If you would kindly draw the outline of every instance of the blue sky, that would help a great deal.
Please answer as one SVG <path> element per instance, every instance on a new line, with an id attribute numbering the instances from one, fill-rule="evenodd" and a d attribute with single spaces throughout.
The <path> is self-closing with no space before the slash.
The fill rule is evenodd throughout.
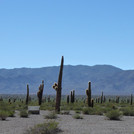
<path id="1" fill-rule="evenodd" d="M 134 69 L 134 7 L 134 0 L 0 0 L 0 68 L 9 68 L 32 67 L 30 68 L 49 66 L 59 65 L 60 63 L 61 56 L 64 55 L 66 65 L 70 64 L 73 65 L 83 64 L 84 65 L 108 64 L 124 69 Z"/>

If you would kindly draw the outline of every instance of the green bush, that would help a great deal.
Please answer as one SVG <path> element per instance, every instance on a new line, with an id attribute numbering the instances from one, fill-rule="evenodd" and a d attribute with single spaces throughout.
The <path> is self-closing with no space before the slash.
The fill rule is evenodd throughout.
<path id="1" fill-rule="evenodd" d="M 83 117 L 78 114 L 76 114 L 72 117 L 75 119 L 83 119 Z"/>
<path id="2" fill-rule="evenodd" d="M 87 114 L 88 116 L 89 112 L 89 108 L 83 108 L 82 112 L 84 113 L 82 114 Z"/>
<path id="3" fill-rule="evenodd" d="M 0 119 L 2 120 L 6 120 L 6 119 L 9 115 L 8 111 L 1 110 L 0 113 Z"/>
<path id="4" fill-rule="evenodd" d="M 67 110 L 65 111 L 61 111 L 60 114 L 65 115 L 69 115 L 71 113 Z"/>
<path id="5" fill-rule="evenodd" d="M 9 113 L 8 117 L 14 117 L 15 112 L 16 111 L 12 110 L 7 113 Z"/>
<path id="6" fill-rule="evenodd" d="M 82 111 L 76 110 L 75 113 L 80 114 L 81 112 Z"/>
<path id="7" fill-rule="evenodd" d="M 51 112 L 47 115 L 45 115 L 45 118 L 48 119 L 56 119 L 57 117 L 56 113 L 55 112 Z"/>
<path id="8" fill-rule="evenodd" d="M 20 113 L 20 117 L 27 118 L 28 116 L 28 114 L 27 110 L 21 110 Z"/>
<path id="9" fill-rule="evenodd" d="M 130 108 L 129 107 L 125 108 L 122 108 L 119 110 L 123 112 L 123 115 L 128 116 L 134 116 L 134 108 Z"/>
<path id="10" fill-rule="evenodd" d="M 120 119 L 122 115 L 120 111 L 116 110 L 113 110 L 109 111 L 107 114 L 106 112 L 106 117 L 107 117 L 111 120 L 120 120 Z"/>
<path id="11" fill-rule="evenodd" d="M 58 127 L 58 123 L 54 121 L 51 121 L 51 122 L 40 124 L 37 125 L 32 128 L 30 128 L 30 129 L 26 131 L 27 132 L 23 134 L 56 134 L 61 131 L 60 130 Z"/>

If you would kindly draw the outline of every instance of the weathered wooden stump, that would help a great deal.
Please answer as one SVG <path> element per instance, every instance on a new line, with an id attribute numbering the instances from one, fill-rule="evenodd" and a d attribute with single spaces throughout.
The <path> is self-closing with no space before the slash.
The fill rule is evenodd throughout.
<path id="1" fill-rule="evenodd" d="M 35 114 L 40 114 L 40 106 L 28 106 L 28 113 Z"/>

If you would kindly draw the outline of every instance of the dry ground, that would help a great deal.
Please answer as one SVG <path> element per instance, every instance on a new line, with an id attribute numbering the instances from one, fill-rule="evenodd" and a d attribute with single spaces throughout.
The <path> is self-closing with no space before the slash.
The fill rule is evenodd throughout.
<path id="1" fill-rule="evenodd" d="M 89 115 L 83 115 L 84 118 L 82 119 L 76 119 L 72 118 L 72 116 L 74 113 L 75 112 L 71 111 L 71 115 L 58 115 L 58 117 L 55 121 L 59 122 L 59 127 L 64 131 L 60 133 L 63 134 L 133 134 L 134 130 L 134 117 L 124 116 L 123 116 L 121 121 L 113 121 L 107 120 L 105 116 Z M 34 126 L 36 124 L 42 123 L 46 121 L 43 116 L 48 114 L 50 112 L 48 111 L 42 111 L 41 110 L 40 115 L 30 115 L 29 118 L 20 118 L 18 114 L 18 112 L 16 112 L 16 117 L 11 117 L 7 118 L 7 121 L 0 121 L 0 134 L 23 134 L 24 131 L 30 127 Z"/>

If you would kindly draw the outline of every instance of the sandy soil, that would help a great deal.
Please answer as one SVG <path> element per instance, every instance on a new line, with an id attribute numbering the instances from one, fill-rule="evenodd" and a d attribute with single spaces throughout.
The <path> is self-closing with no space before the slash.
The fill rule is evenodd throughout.
<path id="1" fill-rule="evenodd" d="M 71 115 L 58 115 L 58 117 L 55 121 L 59 122 L 59 126 L 63 132 L 60 133 L 63 134 L 133 134 L 134 130 L 134 117 L 124 116 L 123 116 L 121 121 L 113 121 L 107 120 L 105 116 L 87 115 L 81 115 L 85 118 L 81 119 L 76 119 L 72 118 L 72 116 L 74 113 L 75 112 L 71 111 Z M 7 118 L 7 121 L 1 121 L 0 119 L 0 134 L 23 134 L 25 130 L 26 130 L 30 127 L 34 126 L 36 124 L 42 123 L 46 121 L 46 119 L 44 119 L 44 115 L 46 115 L 50 112 L 48 111 L 42 111 L 41 110 L 40 115 L 30 115 L 29 118 L 20 118 L 18 114 L 20 113 L 16 112 L 16 116 Z"/>

